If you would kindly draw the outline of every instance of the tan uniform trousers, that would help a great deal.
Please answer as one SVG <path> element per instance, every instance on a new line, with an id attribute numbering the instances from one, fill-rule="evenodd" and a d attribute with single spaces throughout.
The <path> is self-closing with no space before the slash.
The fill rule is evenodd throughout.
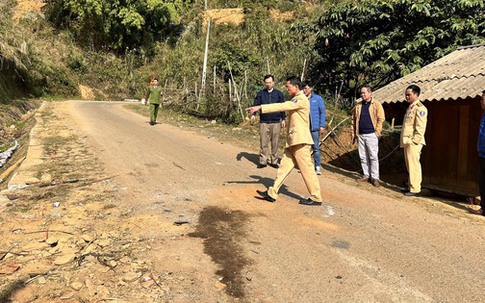
<path id="1" fill-rule="evenodd" d="M 422 175 L 422 171 L 420 162 L 420 158 L 421 152 L 423 145 L 421 144 L 416 145 L 412 144 L 404 145 L 404 153 L 406 165 L 407 170 L 409 174 L 409 186 L 410 192 L 415 193 L 419 193 L 421 190 Z"/>
<path id="2" fill-rule="evenodd" d="M 271 164 L 277 164 L 278 158 L 278 150 L 279 140 L 281 129 L 281 123 L 260 123 L 260 151 L 259 164 L 266 165 L 268 161 Z M 271 154 L 270 151 L 269 146 L 271 146 Z"/>
<path id="3" fill-rule="evenodd" d="M 268 195 L 277 200 L 279 190 L 289 175 L 293 168 L 297 165 L 299 168 L 305 184 L 310 194 L 310 198 L 314 201 L 318 202 L 322 202 L 322 199 L 320 190 L 320 186 L 311 157 L 311 145 L 305 144 L 291 146 L 286 148 L 278 170 L 274 185 L 268 189 Z"/>

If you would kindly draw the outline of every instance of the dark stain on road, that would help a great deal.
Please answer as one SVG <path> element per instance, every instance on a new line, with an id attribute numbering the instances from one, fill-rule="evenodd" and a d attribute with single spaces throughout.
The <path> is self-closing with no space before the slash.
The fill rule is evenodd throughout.
<path id="1" fill-rule="evenodd" d="M 350 247 L 350 243 L 346 241 L 342 240 L 334 240 L 331 245 L 331 246 L 342 249 L 349 249 Z"/>
<path id="2" fill-rule="evenodd" d="M 196 231 L 188 235 L 192 237 L 198 237 L 204 239 L 204 252 L 211 257 L 213 261 L 222 267 L 215 273 L 223 279 L 220 281 L 226 285 L 226 293 L 231 296 L 237 298 L 244 298 L 244 282 L 245 278 L 241 275 L 242 270 L 248 263 L 248 259 L 244 256 L 242 247 L 240 244 L 245 234 L 244 228 L 248 215 L 241 211 L 234 211 L 223 209 L 216 207 L 207 207 L 202 210 L 199 217 L 199 221 L 196 227 Z"/>

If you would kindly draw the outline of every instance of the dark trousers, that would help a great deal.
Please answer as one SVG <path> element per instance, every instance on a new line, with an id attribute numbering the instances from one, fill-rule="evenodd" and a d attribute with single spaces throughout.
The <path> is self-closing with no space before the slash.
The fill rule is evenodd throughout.
<path id="1" fill-rule="evenodd" d="M 150 103 L 150 123 L 156 123 L 157 119 L 158 112 L 160 105 L 161 104 L 156 104 Z"/>
<path id="2" fill-rule="evenodd" d="M 481 200 L 481 207 L 484 211 L 485 209 L 485 158 L 479 157 L 477 178 L 479 189 Z"/>

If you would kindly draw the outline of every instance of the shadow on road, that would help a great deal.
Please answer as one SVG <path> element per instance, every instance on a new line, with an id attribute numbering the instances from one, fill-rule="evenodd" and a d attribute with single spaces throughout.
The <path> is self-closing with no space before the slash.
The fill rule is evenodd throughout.
<path id="1" fill-rule="evenodd" d="M 228 181 L 225 183 L 232 184 L 261 184 L 268 188 L 268 187 L 273 185 L 274 180 L 269 178 L 254 175 L 249 176 L 255 181 Z M 282 185 L 280 189 L 279 194 L 285 195 L 291 198 L 299 200 L 305 198 L 288 190 L 288 188 L 286 185 Z M 256 193 L 255 191 L 255 195 L 257 195 Z"/>
<path id="2" fill-rule="evenodd" d="M 242 158 L 245 158 L 252 163 L 256 165 L 259 164 L 259 156 L 260 155 L 246 152 L 241 152 L 236 156 L 236 160 L 239 161 L 241 161 Z"/>
<path id="3" fill-rule="evenodd" d="M 424 198 L 436 202 L 446 204 L 455 208 L 469 212 L 472 205 L 479 205 L 479 202 L 470 202 L 470 198 L 463 195 L 445 192 L 437 190 L 429 189 L 424 185 L 421 194 L 419 198 Z M 402 191 L 406 186 L 407 174 L 393 174 L 383 175 L 381 174 L 381 184 L 381 188 L 385 190 L 394 192 L 402 196 L 402 198 L 406 198 Z M 361 177 L 361 174 L 344 169 L 331 165 L 322 163 L 322 168 L 330 172 L 355 180 Z M 376 190 L 370 183 L 368 190 L 376 191 Z M 384 191 L 380 193 L 386 195 Z M 411 200 L 415 198 L 407 198 Z"/>

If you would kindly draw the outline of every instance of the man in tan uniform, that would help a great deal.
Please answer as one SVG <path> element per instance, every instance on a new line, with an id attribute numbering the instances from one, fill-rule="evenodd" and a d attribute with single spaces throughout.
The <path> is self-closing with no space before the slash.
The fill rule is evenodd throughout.
<path id="1" fill-rule="evenodd" d="M 404 149 L 404 153 L 406 165 L 409 175 L 409 191 L 405 192 L 405 196 L 417 196 L 421 191 L 422 171 L 420 161 L 421 150 L 425 144 L 425 132 L 428 113 L 426 108 L 419 99 L 420 89 L 417 85 L 410 85 L 405 92 L 405 99 L 410 104 L 407 110 L 404 118 L 400 141 L 400 146 Z"/>
<path id="2" fill-rule="evenodd" d="M 288 111 L 287 136 L 284 154 L 273 185 L 266 191 L 257 191 L 265 201 L 275 202 L 278 196 L 278 191 L 294 167 L 298 166 L 304 181 L 310 194 L 309 199 L 300 200 L 300 204 L 304 205 L 315 206 L 322 205 L 322 199 L 320 191 L 320 186 L 311 157 L 311 146 L 313 142 L 310 132 L 309 116 L 310 112 L 310 103 L 305 95 L 301 90 L 301 82 L 299 78 L 295 77 L 291 77 L 287 79 L 286 88 L 293 100 L 280 103 L 268 104 L 256 106 L 248 108 L 250 115 L 260 110 L 263 114 L 266 113 Z"/>

